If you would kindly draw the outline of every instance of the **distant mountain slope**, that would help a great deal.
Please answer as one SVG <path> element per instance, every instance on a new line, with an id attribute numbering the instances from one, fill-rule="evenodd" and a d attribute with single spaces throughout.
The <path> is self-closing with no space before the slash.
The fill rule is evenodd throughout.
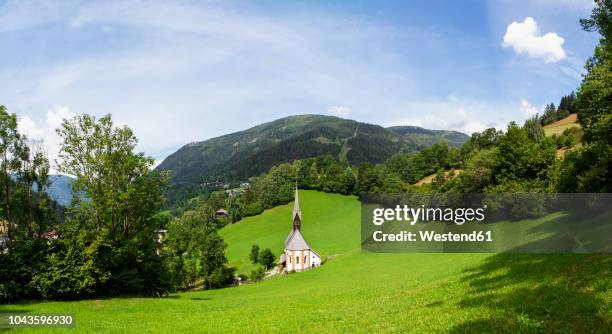
<path id="1" fill-rule="evenodd" d="M 50 199 L 54 201 L 64 207 L 67 207 L 70 203 L 72 199 L 72 190 L 71 186 L 74 179 L 68 176 L 52 174 L 50 174 L 48 179 L 48 183 L 46 188 L 46 192 Z M 32 189 L 33 191 L 37 192 L 38 188 L 36 184 L 33 184 Z M 16 179 L 15 175 L 10 177 L 14 180 Z"/>
<path id="2" fill-rule="evenodd" d="M 380 163 L 397 152 L 415 152 L 440 140 L 447 140 L 452 146 L 468 139 L 467 135 L 449 131 L 436 131 L 413 127 L 395 127 L 387 129 L 380 126 L 331 116 L 313 115 L 301 115 L 287 117 L 259 125 L 246 130 L 186 145 L 168 157 L 157 167 L 158 171 L 171 171 L 172 193 L 195 193 L 205 183 L 241 181 L 253 176 L 258 175 L 281 163 L 328 154 L 355 165 L 365 162 Z"/>
<path id="3" fill-rule="evenodd" d="M 72 199 L 72 193 L 71 186 L 74 179 L 70 177 L 62 175 L 49 175 L 49 185 L 46 191 L 50 198 L 54 200 L 59 204 L 65 207 L 69 205 Z"/>
<path id="4" fill-rule="evenodd" d="M 409 140 L 413 141 L 420 146 L 430 146 L 441 140 L 445 140 L 452 146 L 458 147 L 469 139 L 469 136 L 461 132 L 445 130 L 431 130 L 416 126 L 394 126 L 386 128 L 400 135 Z"/>

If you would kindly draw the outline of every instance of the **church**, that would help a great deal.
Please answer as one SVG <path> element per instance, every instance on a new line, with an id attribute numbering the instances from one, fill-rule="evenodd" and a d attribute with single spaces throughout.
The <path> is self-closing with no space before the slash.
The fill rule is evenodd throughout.
<path id="1" fill-rule="evenodd" d="M 279 261 L 284 270 L 288 272 L 294 271 L 298 272 L 310 269 L 321 265 L 321 258 L 317 252 L 310 247 L 304 238 L 300 230 L 301 228 L 302 216 L 299 204 L 299 199 L 298 190 L 296 186 L 294 206 L 292 217 L 293 223 L 292 229 L 285 241 L 284 246 L 284 252 L 281 256 Z"/>

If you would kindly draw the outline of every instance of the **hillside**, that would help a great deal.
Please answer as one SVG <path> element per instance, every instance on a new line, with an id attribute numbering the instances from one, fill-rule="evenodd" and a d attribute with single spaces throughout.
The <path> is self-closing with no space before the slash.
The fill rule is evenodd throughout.
<path id="1" fill-rule="evenodd" d="M 437 175 L 437 173 L 435 173 L 426 176 L 420 180 L 415 183 L 415 185 L 420 186 L 430 184 L 432 183 Z M 448 177 L 452 174 L 453 178 L 458 176 L 462 173 L 462 169 L 453 169 L 445 171 L 445 176 Z"/>
<path id="2" fill-rule="evenodd" d="M 545 135 L 550 136 L 554 134 L 558 134 L 559 135 L 563 133 L 563 131 L 569 128 L 582 128 L 578 122 L 577 118 L 577 114 L 574 113 L 565 118 L 555 122 L 547 125 L 543 127 L 544 129 Z"/>
<path id="3" fill-rule="evenodd" d="M 68 205 L 72 199 L 72 191 L 71 186 L 74 179 L 68 176 L 55 174 L 51 174 L 48 179 L 48 183 L 46 188 L 46 192 L 50 199 L 51 199 L 60 205 L 64 207 L 68 206 Z M 38 188 L 35 183 L 32 187 L 32 190 L 36 192 Z M 12 179 L 15 180 L 15 176 L 11 176 Z"/>
<path id="4" fill-rule="evenodd" d="M 214 186 L 222 183 L 240 181 L 267 171 L 273 166 L 298 159 L 314 157 L 327 154 L 355 165 L 365 162 L 380 163 L 397 152 L 414 152 L 441 140 L 446 140 L 452 145 L 458 145 L 467 140 L 468 136 L 457 132 L 428 130 L 416 127 L 395 127 L 387 129 L 380 126 L 331 116 L 313 115 L 300 115 L 283 118 L 242 131 L 207 140 L 186 145 L 166 158 L 157 168 L 158 171 L 170 171 L 172 187 L 169 197 L 171 202 L 177 197 L 185 198 L 199 191 L 204 185 Z"/>
<path id="5" fill-rule="evenodd" d="M 612 328 L 612 257 L 599 254 L 382 254 L 359 252 L 359 203 L 356 198 L 310 191 L 300 191 L 304 234 L 308 241 L 328 259 L 325 265 L 307 272 L 278 277 L 259 283 L 234 288 L 174 294 L 165 298 L 115 298 L 70 302 L 53 302 L 0 305 L 0 312 L 73 313 L 76 320 L 75 329 L 56 329 L 57 332 L 103 333 L 126 332 L 133 333 L 170 332 L 216 333 L 259 332 L 274 333 L 329 332 L 395 333 L 400 332 L 462 333 L 469 332 L 513 333 L 550 332 L 610 332 Z M 285 205 L 225 228 L 222 233 L 229 245 L 227 253 L 232 264 L 241 265 L 248 255 L 248 249 L 253 243 L 279 250 L 290 226 L 291 205 Z M 23 332 L 36 332 L 36 329 L 24 329 Z"/>
<path id="6" fill-rule="evenodd" d="M 469 136 L 461 132 L 445 130 L 432 130 L 414 126 L 393 126 L 393 127 L 386 128 L 402 136 L 406 139 L 415 142 L 420 147 L 430 146 L 442 140 L 446 140 L 450 146 L 458 147 L 468 140 Z"/>

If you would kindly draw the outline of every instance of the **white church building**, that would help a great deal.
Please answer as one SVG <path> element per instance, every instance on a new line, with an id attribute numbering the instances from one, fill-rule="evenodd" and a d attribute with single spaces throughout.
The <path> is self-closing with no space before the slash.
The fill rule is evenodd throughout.
<path id="1" fill-rule="evenodd" d="M 296 186 L 295 193 L 295 197 L 293 213 L 292 215 L 293 223 L 292 229 L 285 241 L 284 253 L 280 256 L 280 265 L 288 272 L 293 271 L 300 272 L 321 265 L 321 258 L 317 252 L 310 247 L 304 238 L 300 230 L 301 226 L 302 216 L 299 204 L 299 199 L 298 190 Z"/>

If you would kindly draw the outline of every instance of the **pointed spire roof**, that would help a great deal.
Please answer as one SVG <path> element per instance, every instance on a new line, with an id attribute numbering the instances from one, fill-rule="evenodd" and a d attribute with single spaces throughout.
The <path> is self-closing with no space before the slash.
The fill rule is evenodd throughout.
<path id="1" fill-rule="evenodd" d="M 296 185 L 295 189 L 295 193 L 294 206 L 292 218 L 295 220 L 296 215 L 298 216 L 300 221 L 302 220 L 301 209 L 300 211 L 299 201 L 299 197 L 297 185 Z"/>

